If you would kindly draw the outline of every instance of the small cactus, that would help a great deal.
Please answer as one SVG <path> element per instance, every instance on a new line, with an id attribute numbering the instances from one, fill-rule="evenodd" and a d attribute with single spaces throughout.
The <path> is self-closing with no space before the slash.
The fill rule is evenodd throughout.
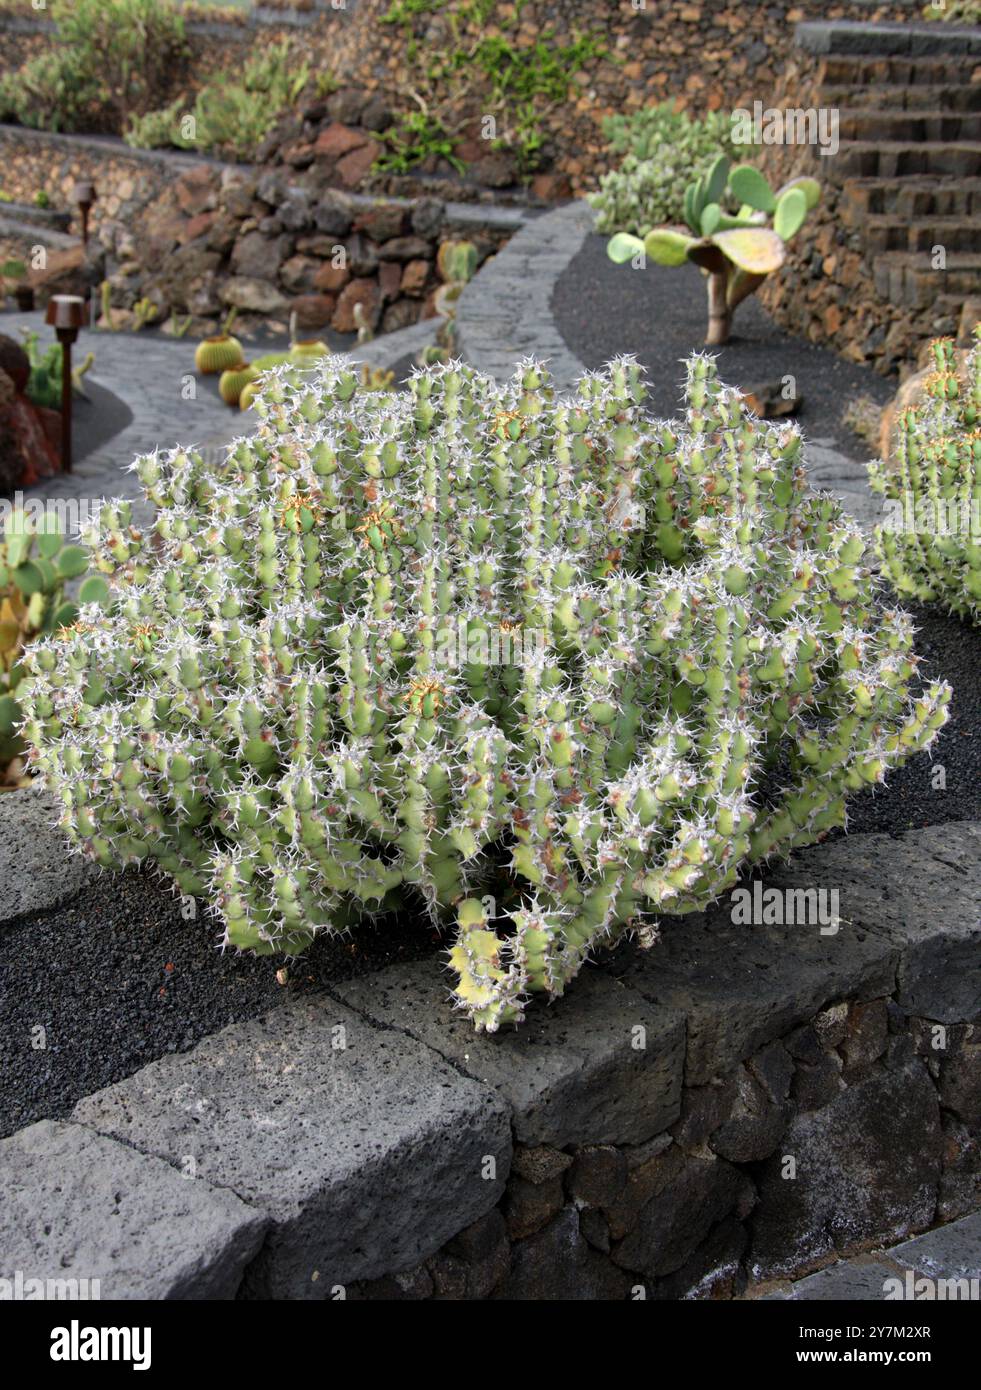
<path id="1" fill-rule="evenodd" d="M 437 289 L 433 298 L 433 306 L 444 321 L 437 332 L 435 342 L 425 345 L 417 360 L 422 367 L 448 362 L 456 348 L 456 329 L 455 324 L 457 304 L 466 285 L 477 270 L 477 249 L 472 242 L 451 240 L 442 243 L 437 254 L 437 267 L 443 282 Z"/>
<path id="2" fill-rule="evenodd" d="M 362 364 L 359 379 L 363 389 L 371 391 L 387 391 L 393 386 L 395 378 L 395 371 L 369 367 L 367 364 Z"/>
<path id="3" fill-rule="evenodd" d="M 302 367 L 314 365 L 319 359 L 330 355 L 331 350 L 328 344 L 320 340 L 309 339 L 305 340 L 293 341 L 287 359 L 295 365 Z"/>
<path id="4" fill-rule="evenodd" d="M 931 345 L 935 369 L 925 382 L 925 397 L 919 405 L 905 409 L 897 421 L 897 440 L 893 459 L 870 463 L 870 486 L 884 498 L 890 515 L 875 531 L 875 545 L 884 573 L 899 594 L 924 602 L 940 602 L 956 615 L 981 621 L 981 324 L 975 330 L 975 344 L 959 372 L 953 342 L 942 338 Z"/>
<path id="5" fill-rule="evenodd" d="M 199 343 L 195 353 L 195 367 L 203 375 L 218 374 L 243 367 L 245 362 L 241 341 L 227 333 L 206 338 Z"/>
<path id="6" fill-rule="evenodd" d="M 239 366 L 222 371 L 219 381 L 219 393 L 223 401 L 230 407 L 238 407 L 244 390 L 249 384 L 255 382 L 259 375 L 259 371 L 256 366 L 244 362 Z"/>
<path id="7" fill-rule="evenodd" d="M 202 375 L 217 374 L 243 366 L 245 361 L 241 341 L 232 335 L 231 330 L 237 311 L 233 308 L 227 317 L 220 333 L 204 339 L 198 346 L 195 353 L 195 367 Z"/>
<path id="8" fill-rule="evenodd" d="M 928 746 L 947 717 L 948 686 L 917 681 L 911 622 L 896 608 L 882 608 L 861 533 L 847 525 L 834 498 L 808 492 L 799 431 L 755 419 L 702 355 L 689 360 L 685 418 L 663 423 L 646 416 L 641 369 L 626 357 L 582 378 L 574 395 L 558 398 L 544 367 L 528 360 L 499 383 L 456 362 L 413 374 L 404 392 L 365 391 L 355 371 L 329 358 L 310 371 L 276 368 L 254 402 L 260 428 L 216 465 L 185 449 L 139 458 L 134 466 L 157 515 L 149 533 L 138 529 L 128 502 L 108 504 L 88 539 L 96 568 L 112 582 L 113 609 L 80 608 L 85 628 L 33 646 L 26 655 L 25 732 L 61 806 L 61 823 L 74 844 L 106 866 L 151 861 L 219 911 L 229 946 L 294 955 L 319 932 L 338 933 L 401 904 L 455 927 L 456 1002 L 484 1030 L 521 1019 L 532 994 L 560 995 L 591 954 L 633 930 L 650 940 L 659 914 L 698 911 L 732 886 L 744 867 L 817 840 L 845 822 L 845 800 Z"/>

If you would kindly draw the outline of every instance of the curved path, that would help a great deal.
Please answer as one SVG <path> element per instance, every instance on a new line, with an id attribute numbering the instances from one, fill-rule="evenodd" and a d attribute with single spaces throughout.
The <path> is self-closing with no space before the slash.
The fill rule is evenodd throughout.
<path id="1" fill-rule="evenodd" d="M 76 464 L 71 474 L 58 474 L 27 490 L 29 496 L 53 500 L 82 500 L 88 508 L 111 496 L 131 499 L 138 525 L 148 521 L 139 480 L 129 468 L 136 457 L 158 448 L 165 450 L 180 445 L 216 453 L 235 439 L 248 435 L 256 425 L 255 418 L 224 406 L 210 391 L 197 391 L 193 360 L 195 344 L 192 340 L 84 330 L 74 352 L 78 361 L 91 349 L 96 360 L 87 378 L 113 392 L 133 414 L 129 425 Z M 430 319 L 404 330 L 383 336 L 343 356 L 346 360 L 387 369 L 431 340 L 442 320 Z M 44 325 L 42 312 L 0 314 L 0 332 L 19 340 L 21 327 L 40 332 L 42 345 L 53 339 L 53 331 Z"/>
<path id="2" fill-rule="evenodd" d="M 457 317 L 458 340 L 464 357 L 475 367 L 495 377 L 509 376 L 519 358 L 532 355 L 547 361 L 557 388 L 569 392 L 588 367 L 567 345 L 553 312 L 552 299 L 555 284 L 595 229 L 595 213 L 584 201 L 576 201 L 538 217 L 517 232 L 466 288 L 459 301 Z M 805 462 L 813 487 L 836 494 L 847 511 L 861 524 L 869 527 L 882 517 L 881 504 L 868 487 L 865 468 L 838 451 L 833 438 L 806 439 Z"/>

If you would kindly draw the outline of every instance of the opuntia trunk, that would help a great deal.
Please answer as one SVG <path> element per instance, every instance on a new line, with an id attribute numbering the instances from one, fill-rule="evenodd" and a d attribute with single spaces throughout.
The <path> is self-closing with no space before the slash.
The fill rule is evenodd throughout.
<path id="1" fill-rule="evenodd" d="M 727 301 L 727 276 L 725 272 L 713 272 L 708 275 L 708 327 L 705 343 L 710 346 L 725 345 L 729 340 L 731 325 L 731 311 Z"/>

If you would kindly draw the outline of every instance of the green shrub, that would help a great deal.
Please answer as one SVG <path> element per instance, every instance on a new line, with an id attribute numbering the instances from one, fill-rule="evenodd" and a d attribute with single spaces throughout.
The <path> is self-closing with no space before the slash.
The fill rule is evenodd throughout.
<path id="1" fill-rule="evenodd" d="M 186 54 L 183 17 L 171 0 L 52 0 L 51 14 L 58 28 L 54 48 L 29 60 L 19 70 L 0 78 L 0 115 L 15 118 L 26 126 L 59 131 L 106 131 L 120 134 L 129 118 L 150 108 L 172 84 Z"/>
<path id="2" fill-rule="evenodd" d="M 913 694 L 912 627 L 903 613 L 880 607 L 860 532 L 844 524 L 837 501 L 808 493 L 797 429 L 756 420 L 703 356 L 688 362 L 687 416 L 669 424 L 645 416 L 640 368 L 627 358 L 583 379 L 575 396 L 557 400 L 544 369 L 527 362 L 502 384 L 455 363 L 415 374 L 406 392 L 362 391 L 355 373 L 329 359 L 312 373 L 280 368 L 256 398 L 260 432 L 235 444 L 217 470 L 191 451 L 142 457 L 135 467 L 158 516 L 151 534 L 134 529 L 129 503 L 107 505 L 93 543 L 96 564 L 115 586 L 112 614 L 83 608 L 84 630 L 32 649 L 25 730 L 62 805 L 62 824 L 75 843 L 107 866 L 150 860 L 221 910 L 228 944 L 264 952 L 301 950 L 317 932 L 343 932 L 356 919 L 420 899 L 436 921 L 457 915 L 457 1001 L 483 1029 L 520 1018 L 530 993 L 560 994 L 590 953 L 634 928 L 652 940 L 657 914 L 699 910 L 733 884 L 742 866 L 814 841 L 845 821 L 845 795 L 871 785 L 928 743 L 946 719 L 947 686 Z"/>
<path id="3" fill-rule="evenodd" d="M 415 110 L 402 115 L 397 124 L 385 131 L 382 137 L 386 147 L 373 166 L 376 171 L 400 174 L 408 173 L 421 162 L 434 155 L 446 160 L 459 172 L 463 172 L 466 166 L 453 152 L 454 141 L 438 117 L 420 110 Z"/>
<path id="4" fill-rule="evenodd" d="M 287 39 L 249 57 L 239 77 L 220 75 L 207 84 L 197 95 L 193 104 L 180 97 L 164 108 L 133 119 L 125 132 L 126 142 L 137 148 L 172 147 L 220 151 L 230 157 L 249 159 L 283 112 L 290 108 L 311 77 L 306 62 L 298 63 Z M 187 127 L 183 124 L 187 116 L 193 118 Z"/>
<path id="5" fill-rule="evenodd" d="M 599 214 L 597 229 L 604 234 L 625 232 L 642 237 L 654 227 L 683 220 L 685 186 L 706 172 L 718 154 L 731 150 L 729 117 L 718 111 L 697 119 L 675 111 L 668 105 L 657 105 L 628 116 L 611 116 L 603 124 L 613 152 L 625 156 L 619 168 L 601 177 L 599 191 L 588 198 Z"/>
<path id="6" fill-rule="evenodd" d="M 875 541 L 885 574 L 899 594 L 925 602 L 939 601 L 958 616 L 981 620 L 981 327 L 975 329 L 976 343 L 959 372 L 952 340 L 942 339 L 932 345 L 936 369 L 925 382 L 925 398 L 920 405 L 906 409 L 897 420 L 897 440 L 893 459 L 870 464 L 871 486 L 885 498 L 889 514 L 885 523 L 876 529 Z"/>

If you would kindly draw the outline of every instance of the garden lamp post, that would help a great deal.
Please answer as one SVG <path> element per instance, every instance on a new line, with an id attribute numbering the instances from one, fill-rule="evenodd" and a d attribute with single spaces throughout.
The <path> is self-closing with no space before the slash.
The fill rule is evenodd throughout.
<path id="1" fill-rule="evenodd" d="M 54 327 L 62 349 L 61 460 L 63 472 L 70 472 L 72 467 L 72 393 L 71 350 L 80 329 L 89 324 L 89 310 L 87 302 L 81 296 L 67 295 L 54 295 L 49 300 L 46 313 L 46 323 Z"/>
<path id="2" fill-rule="evenodd" d="M 78 182 L 73 189 L 73 201 L 79 206 L 81 218 L 81 237 L 83 245 L 87 247 L 88 237 L 88 219 L 90 210 L 96 199 L 96 191 L 94 185 L 90 182 Z"/>

